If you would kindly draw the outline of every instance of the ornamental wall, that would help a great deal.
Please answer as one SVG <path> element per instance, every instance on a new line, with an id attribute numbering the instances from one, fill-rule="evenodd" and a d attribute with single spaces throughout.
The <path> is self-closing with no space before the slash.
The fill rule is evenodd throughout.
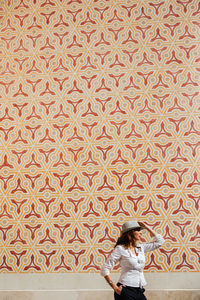
<path id="1" fill-rule="evenodd" d="M 35 273 L 99 273 L 100 267 L 110 252 L 120 232 L 120 226 L 125 220 L 136 219 L 146 222 L 165 237 L 166 241 L 161 249 L 147 255 L 146 272 L 187 272 L 199 272 L 200 227 L 199 223 L 200 189 L 199 152 L 200 146 L 200 126 L 199 73 L 200 69 L 199 48 L 200 6 L 197 0 L 148 1 L 54 0 L 7 0 L 0 3 L 0 197 L 0 273 Z"/>

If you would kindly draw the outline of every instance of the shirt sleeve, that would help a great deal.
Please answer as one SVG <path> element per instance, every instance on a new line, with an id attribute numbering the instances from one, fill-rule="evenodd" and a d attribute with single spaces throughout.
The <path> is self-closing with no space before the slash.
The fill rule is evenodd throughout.
<path id="1" fill-rule="evenodd" d="M 145 243 L 143 244 L 144 252 L 148 252 L 156 249 L 160 247 L 161 247 L 161 246 L 164 242 L 164 238 L 159 234 L 158 233 L 155 237 L 155 241 L 149 243 Z"/>
<path id="2" fill-rule="evenodd" d="M 110 270 L 112 270 L 115 265 L 119 260 L 121 256 L 121 248 L 120 246 L 116 246 L 106 261 L 102 267 L 100 272 L 101 276 L 105 277 L 105 276 L 110 274 Z"/>

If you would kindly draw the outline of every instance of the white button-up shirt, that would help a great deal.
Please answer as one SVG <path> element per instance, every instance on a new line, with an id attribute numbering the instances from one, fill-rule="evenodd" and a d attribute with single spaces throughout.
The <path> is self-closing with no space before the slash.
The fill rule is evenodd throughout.
<path id="1" fill-rule="evenodd" d="M 140 244 L 137 248 L 135 248 L 137 255 L 134 254 L 132 250 L 121 245 L 117 245 L 112 252 L 101 269 L 101 275 L 104 276 L 109 275 L 111 270 L 117 262 L 119 262 L 122 270 L 120 275 L 119 282 L 127 286 L 136 287 L 142 287 L 146 285 L 146 281 L 144 277 L 143 271 L 145 264 L 145 252 L 148 252 L 158 248 L 164 243 L 164 239 L 161 235 L 157 234 L 155 237 L 155 241 L 153 242 Z"/>

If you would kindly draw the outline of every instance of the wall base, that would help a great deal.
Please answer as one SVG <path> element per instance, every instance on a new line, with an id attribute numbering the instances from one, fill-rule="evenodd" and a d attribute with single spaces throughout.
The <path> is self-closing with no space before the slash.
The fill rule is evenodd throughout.
<path id="1" fill-rule="evenodd" d="M 63 300 L 113 300 L 113 294 L 112 290 L 78 290 L 74 291 L 69 291 L 12 291 L 0 291 L 0 300 L 54 300 L 56 299 Z M 145 292 L 147 299 L 156 300 L 200 300 L 200 289 L 198 290 L 153 290 Z"/>

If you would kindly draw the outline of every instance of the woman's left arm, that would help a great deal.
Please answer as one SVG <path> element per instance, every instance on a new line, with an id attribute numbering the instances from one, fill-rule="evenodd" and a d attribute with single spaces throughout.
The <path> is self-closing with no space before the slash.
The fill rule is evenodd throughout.
<path id="1" fill-rule="evenodd" d="M 160 247 L 161 247 L 164 242 L 164 237 L 163 239 L 162 235 L 158 234 L 146 224 L 142 222 L 138 222 L 140 226 L 141 226 L 147 230 L 150 234 L 151 236 L 155 238 L 155 241 L 149 243 L 145 243 L 143 244 L 144 250 L 144 252 L 148 252 L 156 249 Z"/>

